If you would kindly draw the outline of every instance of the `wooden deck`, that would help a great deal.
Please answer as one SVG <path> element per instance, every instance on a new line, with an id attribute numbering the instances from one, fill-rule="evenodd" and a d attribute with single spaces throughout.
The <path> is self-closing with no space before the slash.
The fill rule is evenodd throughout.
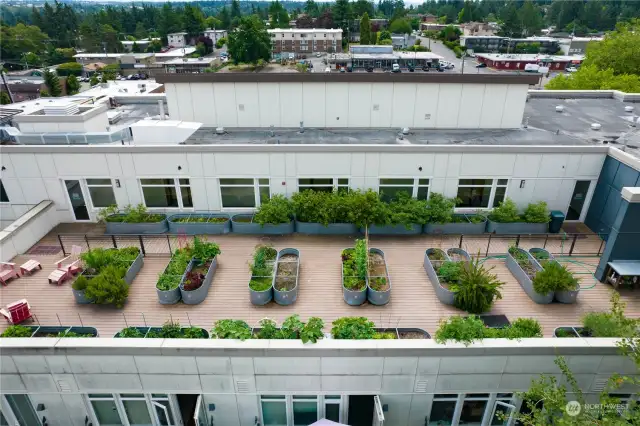
<path id="1" fill-rule="evenodd" d="M 353 245 L 353 237 L 291 236 L 264 238 L 230 234 L 208 238 L 220 244 L 219 266 L 207 299 L 201 305 L 161 305 L 156 301 L 155 282 L 169 260 L 166 236 L 157 237 L 157 241 L 150 245 L 145 242 L 147 253 L 142 270 L 131 286 L 128 301 L 124 309 L 75 304 L 69 281 L 58 287 L 47 283 L 47 277 L 54 268 L 53 262 L 63 257 L 61 252 L 54 256 L 22 255 L 13 260 L 19 265 L 32 258 L 41 262 L 44 270 L 10 281 L 7 287 L 0 288 L 1 305 L 26 297 L 40 325 L 76 325 L 95 326 L 102 337 L 110 337 L 125 326 L 160 325 L 169 319 L 210 329 L 215 320 L 227 318 L 242 319 L 253 325 L 266 316 L 279 322 L 297 312 L 303 320 L 313 316 L 321 317 L 329 329 L 332 321 L 341 316 L 367 316 L 380 327 L 395 326 L 423 328 L 433 335 L 441 318 L 461 312 L 438 301 L 422 265 L 425 248 L 434 247 L 448 248 L 459 244 L 459 237 L 372 237 L 370 246 L 384 250 L 392 285 L 391 302 L 385 306 L 364 305 L 359 307 L 348 306 L 342 299 L 340 254 L 342 249 Z M 570 269 L 582 274 L 582 290 L 576 305 L 537 305 L 530 300 L 506 267 L 502 258 L 488 258 L 485 263 L 506 283 L 502 292 L 503 298 L 495 303 L 491 313 L 504 314 L 512 321 L 519 317 L 534 317 L 542 323 L 546 337 L 552 335 L 554 327 L 579 324 L 584 312 L 608 309 L 610 286 L 598 282 L 591 276 L 598 262 L 598 257 L 566 257 Z M 292 247 L 301 250 L 300 287 L 298 300 L 291 306 L 279 306 L 274 303 L 261 307 L 250 305 L 248 292 L 249 270 L 248 265 L 254 246 L 261 242 L 271 243 L 277 249 Z M 622 297 L 627 304 L 627 315 L 640 317 L 640 292 L 621 291 Z M 462 247 L 474 254 L 487 248 L 486 237 L 466 237 Z M 589 253 L 596 253 L 601 241 L 594 235 L 579 239 L 579 248 Z M 491 252 L 505 252 L 510 241 L 493 237 Z M 38 245 L 56 245 L 58 229 L 44 238 Z M 539 239 L 520 240 L 520 245 L 525 248 L 542 245 L 543 241 Z M 118 246 L 137 244 L 137 237 L 118 239 Z M 168 237 L 174 249 L 186 238 Z M 104 246 L 112 246 L 111 237 L 103 237 Z M 558 241 L 557 254 L 568 243 Z M 97 240 L 90 240 L 92 248 Z"/>

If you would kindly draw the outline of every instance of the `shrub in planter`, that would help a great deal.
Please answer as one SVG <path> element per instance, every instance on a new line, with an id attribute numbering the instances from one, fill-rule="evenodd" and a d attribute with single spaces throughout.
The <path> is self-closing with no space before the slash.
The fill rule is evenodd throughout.
<path id="1" fill-rule="evenodd" d="M 34 331 L 32 328 L 20 325 L 11 325 L 4 330 L 0 336 L 0 337 L 15 338 L 30 338 Z"/>
<path id="2" fill-rule="evenodd" d="M 113 265 L 109 265 L 98 275 L 89 280 L 85 290 L 85 294 L 86 298 L 92 300 L 97 304 L 112 304 L 119 308 L 122 308 L 128 296 L 129 288 L 124 279 L 126 272 L 126 268 Z"/>
<path id="3" fill-rule="evenodd" d="M 457 342 L 461 342 L 468 346 L 476 340 L 482 339 L 484 335 L 485 325 L 478 317 L 472 315 L 468 317 L 456 316 L 441 320 L 435 335 L 435 341 L 438 343 L 443 344 L 450 340 Z"/>
<path id="4" fill-rule="evenodd" d="M 323 328 L 324 328 L 324 324 L 323 320 L 317 317 L 310 317 L 309 319 L 300 332 L 300 337 L 303 343 L 309 343 L 307 342 L 315 343 L 324 337 Z"/>
<path id="5" fill-rule="evenodd" d="M 523 215 L 524 221 L 528 223 L 546 223 L 550 222 L 550 213 L 547 206 L 546 202 L 541 202 L 535 203 L 530 203 L 526 208 Z"/>
<path id="6" fill-rule="evenodd" d="M 107 207 L 101 210 L 98 215 L 98 219 L 105 222 L 143 223 L 155 223 L 160 222 L 165 219 L 165 214 L 157 214 L 149 213 L 145 205 L 141 203 L 136 206 L 126 205 L 122 214 L 118 214 L 118 208 L 114 205 Z"/>
<path id="7" fill-rule="evenodd" d="M 211 331 L 212 338 L 223 339 L 234 339 L 245 340 L 251 338 L 251 329 L 245 321 L 239 320 L 224 319 L 216 321 L 214 327 Z"/>
<path id="8" fill-rule="evenodd" d="M 155 338 L 176 339 L 180 338 L 185 339 L 204 339 L 208 337 L 205 330 L 197 327 L 192 327 L 182 328 L 179 322 L 168 321 L 159 329 L 150 329 L 145 338 Z"/>
<path id="9" fill-rule="evenodd" d="M 518 208 L 514 201 L 508 198 L 500 203 L 499 206 L 493 209 L 490 213 L 488 217 L 491 221 L 502 223 L 508 223 L 521 222 L 522 218 L 518 212 Z"/>
<path id="10" fill-rule="evenodd" d="M 458 200 L 455 198 L 447 198 L 438 193 L 432 193 L 426 203 L 426 222 L 431 223 L 436 223 L 440 224 L 449 223 L 453 221 L 454 208 Z"/>
<path id="11" fill-rule="evenodd" d="M 169 263 L 163 272 L 159 276 L 156 286 L 157 290 L 165 292 L 178 289 L 182 278 L 188 265 L 192 258 L 192 253 L 189 247 L 186 247 L 175 251 Z"/>
<path id="12" fill-rule="evenodd" d="M 140 255 L 140 250 L 136 247 L 126 247 L 119 249 L 111 249 L 95 248 L 81 254 L 80 255 L 84 268 L 84 273 L 87 275 L 98 275 L 103 269 L 109 265 L 113 265 L 128 268 L 131 264 Z"/>
<path id="13" fill-rule="evenodd" d="M 124 338 L 143 338 L 145 337 L 145 333 L 144 333 L 137 328 L 135 327 L 127 327 L 119 332 L 117 337 Z"/>
<path id="14" fill-rule="evenodd" d="M 534 290 L 538 293 L 542 294 L 546 294 L 550 292 L 563 291 L 571 291 L 579 289 L 579 279 L 575 278 L 573 274 L 564 266 L 557 262 L 545 262 L 541 271 L 538 271 L 532 281 Z"/>
<path id="15" fill-rule="evenodd" d="M 626 307 L 625 303 L 621 301 L 617 291 L 612 291 L 611 298 L 611 308 L 610 312 L 588 312 L 582 319 L 583 325 L 587 332 L 593 337 L 631 337 L 635 336 L 640 325 L 640 320 L 626 317 L 624 312 Z"/>
<path id="16" fill-rule="evenodd" d="M 375 326 L 373 322 L 364 317 L 344 317 L 334 320 L 331 332 L 333 339 L 373 339 L 376 333 Z"/>
<path id="17" fill-rule="evenodd" d="M 491 273 L 492 268 L 487 270 L 480 262 L 478 258 L 469 262 L 460 262 L 461 266 L 459 271 L 444 270 L 446 274 L 453 272 L 453 280 L 450 289 L 455 295 L 454 300 L 454 306 L 469 313 L 478 314 L 486 312 L 490 310 L 495 300 L 503 298 L 499 289 L 505 284 L 498 280 L 497 276 Z"/>
<path id="18" fill-rule="evenodd" d="M 259 339 L 300 339 L 305 343 L 310 342 L 315 343 L 324 337 L 323 330 L 324 324 L 323 320 L 317 317 L 311 317 L 306 324 L 302 322 L 296 313 L 286 319 L 280 329 L 277 328 L 277 324 L 273 320 L 266 318 L 260 321 L 260 330 L 254 333 L 253 337 Z"/>
<path id="19" fill-rule="evenodd" d="M 487 227 L 487 231 L 505 234 L 512 233 L 543 233 L 548 231 L 548 223 L 550 219 L 549 213 L 546 202 L 542 202 L 529 204 L 522 215 L 519 214 L 517 206 L 514 201 L 508 198 L 499 204 L 500 205 L 492 210 L 488 217 L 489 221 Z"/>
<path id="20" fill-rule="evenodd" d="M 395 225 L 403 225 L 407 229 L 411 229 L 412 225 L 423 225 L 427 222 L 429 215 L 427 208 L 427 201 L 413 198 L 408 194 L 402 191 L 397 197 L 388 204 L 388 223 Z"/>
<path id="21" fill-rule="evenodd" d="M 277 224 L 288 223 L 290 222 L 294 212 L 291 201 L 283 195 L 279 194 L 275 194 L 267 201 L 261 204 L 253 217 L 253 221 L 263 226 L 266 224 Z"/>
<path id="22" fill-rule="evenodd" d="M 368 227 L 373 224 L 381 226 L 390 224 L 389 209 L 388 205 L 381 200 L 378 193 L 372 190 L 363 191 L 355 190 L 348 193 L 345 197 L 348 213 L 348 221 L 356 225 L 357 227 L 365 229 L 365 233 L 368 233 Z"/>
<path id="23" fill-rule="evenodd" d="M 442 283 L 448 286 L 452 285 L 457 284 L 460 278 L 462 272 L 463 266 L 462 262 L 444 261 L 437 270 L 437 275 L 439 279 Z"/>
<path id="24" fill-rule="evenodd" d="M 272 289 L 274 274 L 274 265 L 277 255 L 277 251 L 272 247 L 264 245 L 257 245 L 254 251 L 253 260 L 250 264 L 251 276 L 249 284 L 249 288 L 251 292 L 250 296 L 252 303 L 260 305 L 268 303 L 272 298 Z"/>
<path id="25" fill-rule="evenodd" d="M 302 322 L 297 314 L 295 314 L 288 317 L 284 320 L 280 329 L 280 333 L 283 339 L 298 339 L 300 333 L 304 327 L 304 323 Z"/>

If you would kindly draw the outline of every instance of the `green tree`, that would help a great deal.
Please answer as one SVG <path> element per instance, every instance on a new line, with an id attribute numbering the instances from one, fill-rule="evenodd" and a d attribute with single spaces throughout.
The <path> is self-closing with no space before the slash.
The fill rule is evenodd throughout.
<path id="1" fill-rule="evenodd" d="M 634 19 L 627 23 L 618 24 L 615 31 L 608 33 L 601 42 L 593 42 L 588 45 L 584 62 L 584 65 L 595 65 L 599 70 L 612 69 L 615 74 L 640 74 L 640 19 Z"/>
<path id="2" fill-rule="evenodd" d="M 56 71 L 59 76 L 66 76 L 73 75 L 80 76 L 82 72 L 82 64 L 75 62 L 69 62 L 67 63 L 63 63 L 58 66 Z"/>
<path id="3" fill-rule="evenodd" d="M 404 19 L 397 19 L 392 22 L 389 27 L 389 31 L 392 33 L 397 34 L 406 34 L 411 33 L 412 29 L 411 30 L 411 25 L 408 20 Z"/>
<path id="4" fill-rule="evenodd" d="M 314 18 L 316 18 L 320 15 L 320 11 L 318 6 L 317 3 L 316 4 L 314 0 L 307 0 L 305 4 L 304 10 L 306 14 Z"/>
<path id="5" fill-rule="evenodd" d="M 210 16 L 205 19 L 205 24 L 207 28 L 216 29 L 221 29 L 222 27 L 222 22 L 217 18 L 213 16 Z"/>
<path id="6" fill-rule="evenodd" d="M 513 1 L 509 1 L 507 7 L 503 9 L 500 16 L 501 20 L 500 34 L 504 36 L 513 37 L 517 37 L 521 36 L 522 32 L 522 25 L 518 11 Z"/>
<path id="7" fill-rule="evenodd" d="M 24 61 L 23 55 L 30 52 L 38 56 L 45 51 L 45 43 L 49 37 L 44 33 L 37 26 L 28 26 L 20 23 L 13 27 L 3 26 L 0 27 L 0 56 L 4 59 L 10 59 Z"/>
<path id="8" fill-rule="evenodd" d="M 2 105 L 6 105 L 11 103 L 10 97 L 9 96 L 7 92 L 3 91 L 1 91 L 0 94 L 0 104 Z"/>
<path id="9" fill-rule="evenodd" d="M 367 12 L 365 12 L 360 21 L 360 43 L 364 45 L 373 44 L 371 37 L 372 37 L 370 20 Z"/>
<path id="10" fill-rule="evenodd" d="M 231 17 L 229 13 L 229 10 L 225 7 L 223 7 L 220 11 L 217 17 L 217 19 L 221 22 L 220 27 L 223 29 L 227 29 L 227 30 L 231 28 Z"/>
<path id="11" fill-rule="evenodd" d="M 355 17 L 362 17 L 366 13 L 369 17 L 375 16 L 375 12 L 373 3 L 368 0 L 356 0 L 352 5 L 353 13 Z"/>
<path id="12" fill-rule="evenodd" d="M 343 44 L 347 43 L 349 36 L 349 29 L 353 14 L 352 15 L 351 5 L 348 0 L 336 0 L 336 1 L 332 9 L 333 21 L 337 26 L 343 30 L 342 36 Z"/>
<path id="13" fill-rule="evenodd" d="M 228 49 L 232 59 L 237 64 L 241 62 L 256 64 L 260 59 L 268 61 L 270 57 L 271 43 L 269 35 L 262 21 L 256 15 L 246 17 L 242 17 L 238 28 L 234 31 L 229 33 L 228 40 Z"/>
<path id="14" fill-rule="evenodd" d="M 379 42 L 381 42 L 384 40 L 390 40 L 391 42 L 391 33 L 387 30 L 382 30 L 384 31 L 380 31 L 378 39 Z"/>
<path id="15" fill-rule="evenodd" d="M 552 90 L 618 90 L 629 93 L 640 93 L 640 76 L 636 74 L 615 74 L 612 68 L 601 70 L 594 65 L 582 65 L 577 71 L 569 75 L 560 74 L 554 78 L 545 85 L 545 89 Z"/>
<path id="16" fill-rule="evenodd" d="M 184 29 L 191 37 L 198 36 L 204 29 L 204 16 L 202 12 L 198 6 L 192 6 L 189 2 L 184 5 L 182 20 Z"/>
<path id="17" fill-rule="evenodd" d="M 523 30 L 523 35 L 527 36 L 531 36 L 536 34 L 540 32 L 544 25 L 541 11 L 534 3 L 529 0 L 526 0 L 523 5 L 518 12 L 518 14 Z"/>
<path id="18" fill-rule="evenodd" d="M 143 22 L 138 21 L 136 24 L 135 33 L 135 37 L 138 39 L 145 39 L 148 35 L 143 23 Z"/>
<path id="19" fill-rule="evenodd" d="M 472 2 L 468 1 L 466 1 L 463 8 L 458 15 L 458 23 L 465 23 L 470 22 L 474 20 L 473 11 L 474 13 Z"/>
<path id="20" fill-rule="evenodd" d="M 230 14 L 232 19 L 236 18 L 240 18 L 242 14 L 241 13 L 240 4 L 238 0 L 232 0 L 231 6 L 231 10 Z"/>
<path id="21" fill-rule="evenodd" d="M 60 81 L 58 75 L 54 72 L 50 71 L 49 69 L 45 69 L 44 74 L 44 82 L 47 88 L 49 95 L 53 97 L 59 97 L 62 92 Z"/>
<path id="22" fill-rule="evenodd" d="M 215 48 L 220 49 L 227 43 L 228 39 L 224 37 L 220 37 L 216 42 Z"/>
<path id="23" fill-rule="evenodd" d="M 146 52 L 151 53 L 155 52 L 159 52 L 162 48 L 162 43 L 158 40 L 152 40 L 147 47 Z"/>
<path id="24" fill-rule="evenodd" d="M 80 90 L 80 83 L 76 77 L 76 76 L 72 74 L 72 75 L 68 76 L 66 80 L 66 87 L 67 93 L 68 95 L 72 95 L 77 94 Z"/>
<path id="25" fill-rule="evenodd" d="M 89 84 L 93 87 L 99 83 L 99 80 L 96 74 L 93 74 L 90 78 Z"/>

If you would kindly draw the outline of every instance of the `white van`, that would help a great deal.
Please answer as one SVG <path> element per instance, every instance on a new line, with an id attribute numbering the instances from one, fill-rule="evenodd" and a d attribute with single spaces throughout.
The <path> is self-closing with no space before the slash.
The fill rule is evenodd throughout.
<path id="1" fill-rule="evenodd" d="M 539 72 L 540 65 L 534 64 L 528 63 L 530 64 L 526 64 L 524 70 L 526 72 Z"/>
<path id="2" fill-rule="evenodd" d="M 396 73 L 400 72 L 400 68 L 399 64 L 395 63 L 393 64 L 392 65 L 392 72 Z"/>

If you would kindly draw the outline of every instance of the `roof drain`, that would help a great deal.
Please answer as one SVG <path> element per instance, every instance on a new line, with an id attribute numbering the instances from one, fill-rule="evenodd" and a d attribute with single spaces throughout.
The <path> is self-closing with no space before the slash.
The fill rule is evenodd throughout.
<path id="1" fill-rule="evenodd" d="M 304 126 L 304 122 L 302 121 L 300 121 L 300 126 L 299 133 L 304 133 L 305 131 Z"/>
<path id="2" fill-rule="evenodd" d="M 273 125 L 270 125 L 270 137 L 274 137 L 275 136 L 274 127 Z"/>

